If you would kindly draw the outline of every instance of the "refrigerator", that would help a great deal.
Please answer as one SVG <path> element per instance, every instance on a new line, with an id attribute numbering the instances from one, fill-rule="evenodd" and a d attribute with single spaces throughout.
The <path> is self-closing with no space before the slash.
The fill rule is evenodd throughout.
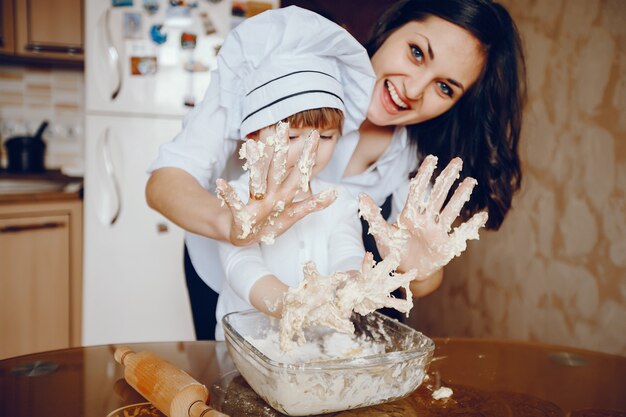
<path id="1" fill-rule="evenodd" d="M 181 130 L 183 116 L 202 98 L 210 80 L 210 70 L 215 68 L 217 51 L 230 26 L 231 2 L 226 0 L 175 1 L 163 0 L 87 0 L 85 8 L 86 47 L 85 69 L 86 91 L 84 203 L 84 253 L 82 341 L 84 345 L 175 340 L 191 340 L 195 338 L 183 271 L 183 230 L 150 208 L 145 201 L 146 170 L 157 155 L 160 144 L 171 140 Z"/>

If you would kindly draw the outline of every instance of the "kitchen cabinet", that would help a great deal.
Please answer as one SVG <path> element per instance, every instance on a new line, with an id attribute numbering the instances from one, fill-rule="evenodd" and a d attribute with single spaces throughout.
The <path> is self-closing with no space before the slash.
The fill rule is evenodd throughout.
<path id="1" fill-rule="evenodd" d="M 0 53 L 14 55 L 18 57 L 68 61 L 83 61 L 83 0 L 0 0 L 2 15 L 2 35 Z"/>
<path id="2" fill-rule="evenodd" d="M 0 359 L 34 352 L 80 345 L 81 336 L 82 262 L 82 201 L 78 199 L 66 201 L 22 202 L 0 205 L 0 341 Z"/>
<path id="3" fill-rule="evenodd" d="M 0 0 L 0 53 L 5 54 L 13 54 L 15 49 L 14 44 L 13 5 L 13 0 Z"/>

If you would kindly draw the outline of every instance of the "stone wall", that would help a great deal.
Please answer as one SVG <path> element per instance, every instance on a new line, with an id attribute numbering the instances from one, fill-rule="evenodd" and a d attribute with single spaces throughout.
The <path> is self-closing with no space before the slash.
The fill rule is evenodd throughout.
<path id="1" fill-rule="evenodd" d="M 414 326 L 433 336 L 462 336 L 519 339 L 574 346 L 626 355 L 626 2 L 619 0 L 505 0 L 504 4 L 509 8 L 522 34 L 527 55 L 529 94 L 521 146 L 524 174 L 523 188 L 514 201 L 514 208 L 499 231 L 482 233 L 480 242 L 472 242 L 466 254 L 452 262 L 445 270 L 446 277 L 441 288 L 430 296 L 418 301 L 410 319 Z"/>

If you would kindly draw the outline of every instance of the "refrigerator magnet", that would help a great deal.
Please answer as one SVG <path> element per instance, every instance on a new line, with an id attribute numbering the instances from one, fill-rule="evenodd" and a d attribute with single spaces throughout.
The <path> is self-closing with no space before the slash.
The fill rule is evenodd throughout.
<path id="1" fill-rule="evenodd" d="M 198 7 L 198 1 L 196 0 L 170 0 L 169 2 L 171 6 L 178 7 L 183 7 L 194 8 Z"/>
<path id="2" fill-rule="evenodd" d="M 149 15 L 153 15 L 156 14 L 159 9 L 159 1 L 157 0 L 143 0 L 143 7 Z"/>
<path id="3" fill-rule="evenodd" d="M 216 29 L 212 20 L 210 16 L 207 12 L 201 12 L 199 15 L 202 22 L 203 27 L 205 35 L 210 35 L 216 33 Z"/>
<path id="4" fill-rule="evenodd" d="M 167 40 L 167 34 L 163 32 L 163 25 L 161 24 L 155 24 L 151 26 L 150 31 L 150 36 L 153 42 L 159 45 L 165 43 Z"/>
<path id="5" fill-rule="evenodd" d="M 124 13 L 123 20 L 123 31 L 125 39 L 142 39 L 142 32 L 141 34 L 142 27 L 142 17 L 140 13 L 134 12 L 128 12 Z"/>
<path id="6" fill-rule="evenodd" d="M 133 6 L 133 0 L 112 0 L 112 6 L 115 7 L 128 7 Z"/>
<path id="7" fill-rule="evenodd" d="M 130 56 L 131 70 L 131 75 L 141 76 L 152 75 L 157 72 L 157 60 L 156 56 Z"/>
<path id="8" fill-rule="evenodd" d="M 181 37 L 181 48 L 184 49 L 194 49 L 196 46 L 197 39 L 197 35 L 193 33 L 189 32 L 182 32 Z"/>
<path id="9" fill-rule="evenodd" d="M 181 28 L 187 27 L 193 24 L 193 20 L 191 14 L 191 9 L 185 7 L 171 6 L 166 9 L 165 16 L 165 22 L 166 26 L 172 27 Z"/>
<path id="10" fill-rule="evenodd" d="M 201 62 L 192 60 L 191 60 L 184 63 L 183 68 L 188 72 L 205 72 L 209 70 L 210 68 L 206 65 Z"/>

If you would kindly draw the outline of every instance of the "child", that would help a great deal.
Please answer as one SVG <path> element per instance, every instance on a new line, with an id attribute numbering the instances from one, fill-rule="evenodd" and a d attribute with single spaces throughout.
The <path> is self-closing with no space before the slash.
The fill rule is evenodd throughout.
<path id="1" fill-rule="evenodd" d="M 217 340 L 224 339 L 221 319 L 226 313 L 254 308 L 280 318 L 280 303 L 285 292 L 303 279 L 303 264 L 313 260 L 321 274 L 327 275 L 337 271 L 358 270 L 365 254 L 362 241 L 362 230 L 358 215 L 358 200 L 347 191 L 315 178 L 329 161 L 341 135 L 358 127 L 364 119 L 374 78 L 366 51 L 353 37 L 330 22 L 315 15 L 317 31 L 309 33 L 304 26 L 301 32 L 274 36 L 259 44 L 259 33 L 263 28 L 262 19 L 256 19 L 258 26 L 248 25 L 251 30 L 236 30 L 221 50 L 230 57 L 231 78 L 222 77 L 220 81 L 243 86 L 238 104 L 241 123 L 238 130 L 241 137 L 263 142 L 271 137 L 290 148 L 283 163 L 285 172 L 291 169 L 310 170 L 311 180 L 303 183 L 298 197 L 303 199 L 317 193 L 336 193 L 336 200 L 328 208 L 305 217 L 279 236 L 265 236 L 262 243 L 240 247 L 223 242 L 218 243 L 219 255 L 225 276 L 216 308 L 217 323 L 215 336 Z M 254 175 L 245 174 L 230 184 L 244 203 L 251 198 L 263 198 L 264 190 L 256 188 Z M 313 167 L 303 167 L 296 159 L 306 147 L 305 157 L 318 140 L 317 153 Z M 332 46 L 326 41 L 320 41 L 320 33 L 333 33 Z M 246 145 L 248 165 L 255 156 L 250 153 L 257 147 Z M 218 179 L 218 194 L 225 195 L 219 189 L 228 185 Z M 274 169 L 281 164 L 273 163 Z"/>
<path id="2" fill-rule="evenodd" d="M 254 133 L 251 137 L 264 138 L 272 134 L 283 135 L 289 142 L 286 168 L 291 170 L 296 164 L 296 157 L 310 134 L 319 134 L 319 145 L 307 192 L 301 190 L 299 197 L 306 198 L 312 193 L 331 192 L 337 193 L 333 204 L 324 210 L 306 216 L 281 235 L 272 240 L 272 244 L 262 243 L 239 247 L 223 242 L 219 244 L 219 252 L 226 278 L 218 300 L 216 312 L 217 317 L 216 340 L 224 339 L 221 318 L 227 313 L 255 308 L 267 314 L 280 317 L 283 297 L 290 287 L 297 287 L 303 277 L 303 265 L 309 261 L 314 262 L 320 274 L 329 275 L 337 271 L 359 270 L 365 253 L 363 246 L 361 225 L 358 219 L 358 201 L 346 190 L 318 179 L 314 176 L 325 167 L 331 156 L 340 133 L 343 116 L 340 110 L 329 108 L 320 108 L 297 113 L 287 119 L 289 125 L 270 126 Z M 248 179 L 245 175 L 230 184 L 243 200 L 248 196 Z"/>

